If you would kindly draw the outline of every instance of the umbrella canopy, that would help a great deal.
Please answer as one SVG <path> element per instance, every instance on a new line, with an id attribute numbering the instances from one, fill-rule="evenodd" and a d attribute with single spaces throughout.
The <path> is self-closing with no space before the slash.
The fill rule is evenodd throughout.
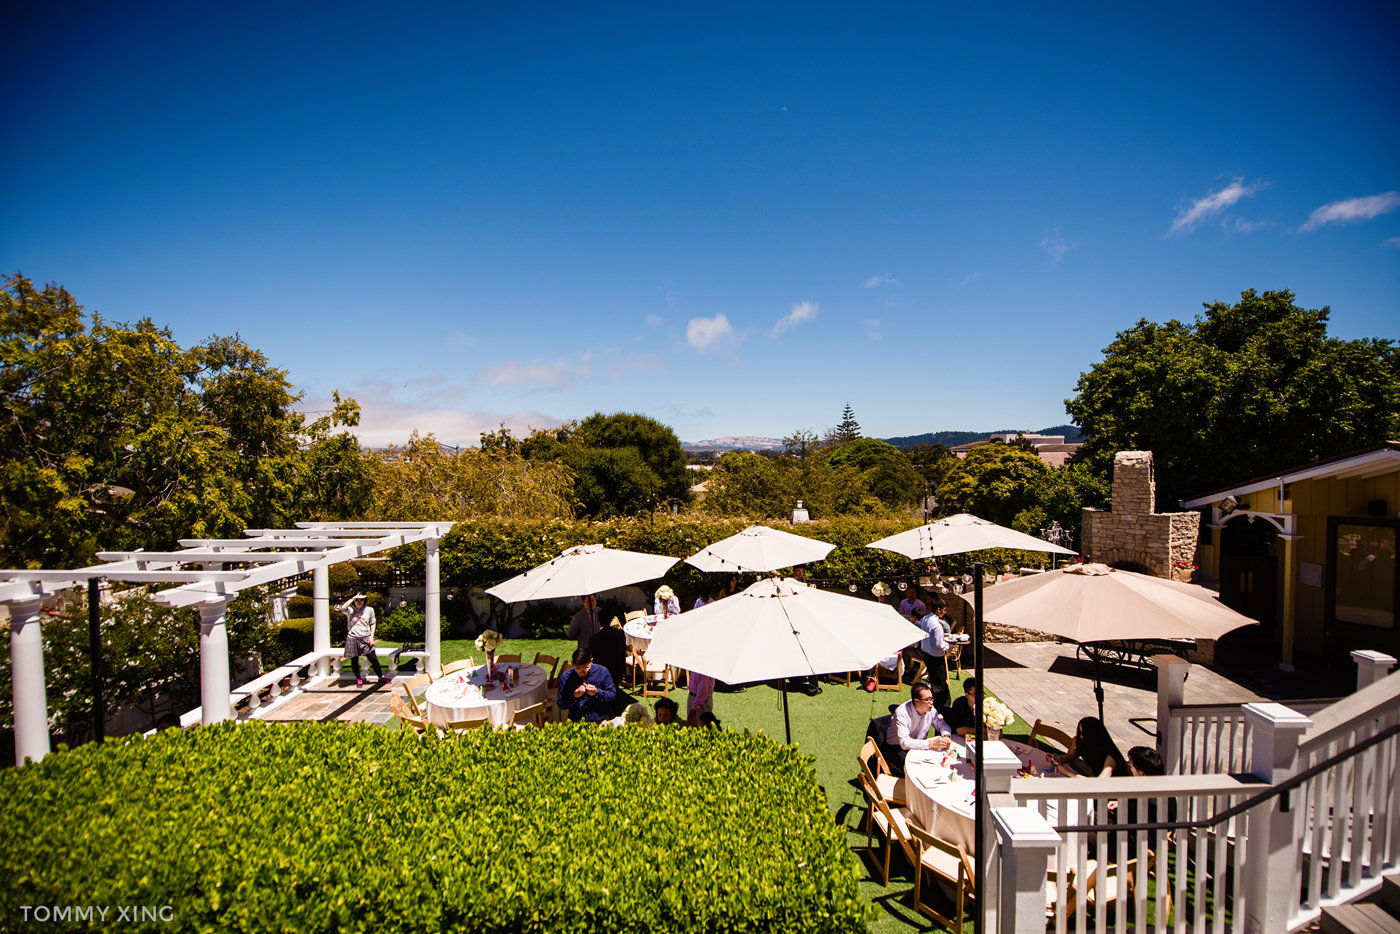
<path id="1" fill-rule="evenodd" d="M 678 666 L 733 683 L 737 683 L 867 669 L 894 652 L 924 638 L 926 633 L 907 621 L 888 605 L 821 590 L 789 578 L 762 580 L 736 594 L 685 613 L 658 627 L 646 654 L 648 661 Z"/>
<path id="2" fill-rule="evenodd" d="M 986 589 L 983 599 L 986 620 L 1045 632 L 1082 642 L 1160 638 L 1215 638 L 1256 621 L 1222 604 L 1214 593 L 1199 586 L 1111 568 L 1101 564 L 1084 564 L 1015 579 Z"/>
<path id="3" fill-rule="evenodd" d="M 635 583 L 661 577 L 677 562 L 677 558 L 610 549 L 597 543 L 567 549 L 555 558 L 523 574 L 490 588 L 486 592 L 508 603 L 569 597 L 594 594 Z"/>
<path id="4" fill-rule="evenodd" d="M 686 562 L 705 572 L 765 572 L 824 559 L 835 545 L 764 526 L 755 525 L 713 544 L 686 558 Z"/>
<path id="5" fill-rule="evenodd" d="M 870 543 L 867 547 L 893 551 L 914 559 L 926 558 L 989 549 L 1011 549 L 1073 555 L 1077 552 L 965 513 L 952 516 Z"/>

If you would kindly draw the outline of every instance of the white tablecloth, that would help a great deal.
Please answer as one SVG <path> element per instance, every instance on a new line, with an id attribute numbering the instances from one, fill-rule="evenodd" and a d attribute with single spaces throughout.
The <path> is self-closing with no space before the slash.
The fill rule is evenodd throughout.
<path id="1" fill-rule="evenodd" d="M 509 726 L 515 712 L 547 698 L 547 673 L 539 666 L 515 663 L 497 663 L 496 670 L 516 669 L 520 672 L 520 683 L 506 690 L 498 680 L 486 689 L 485 665 L 451 674 L 430 685 L 425 693 L 429 721 L 444 727 L 450 722 L 488 719 L 495 726 Z"/>
<path id="2" fill-rule="evenodd" d="M 969 852 L 973 850 L 975 833 L 975 815 L 973 797 L 975 772 L 970 762 L 971 753 L 957 740 L 948 753 L 910 751 L 905 764 L 907 795 L 910 810 L 919 823 L 937 838 L 962 845 Z M 1046 770 L 1058 777 L 1044 752 L 1015 741 L 1001 740 L 1024 764 L 1039 773 Z"/>
<path id="3" fill-rule="evenodd" d="M 655 616 L 647 616 L 637 618 L 626 623 L 623 629 L 629 647 L 641 652 L 645 653 L 654 635 L 654 626 L 659 625 L 665 625 L 665 621 Z"/>

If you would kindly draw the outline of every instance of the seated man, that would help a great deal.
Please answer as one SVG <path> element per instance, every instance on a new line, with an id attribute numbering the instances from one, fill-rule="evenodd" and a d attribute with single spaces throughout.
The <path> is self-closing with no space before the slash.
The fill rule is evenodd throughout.
<path id="1" fill-rule="evenodd" d="M 657 725 L 674 725 L 678 723 L 679 704 L 668 697 L 663 697 L 655 703 L 655 721 Z"/>
<path id="2" fill-rule="evenodd" d="M 577 648 L 572 657 L 572 666 L 559 678 L 557 702 L 561 710 L 566 710 L 571 721 L 600 722 L 611 718 L 616 692 L 613 681 L 607 669 L 600 665 L 594 665 L 588 648 Z"/>
<path id="3" fill-rule="evenodd" d="M 934 707 L 932 687 L 926 682 L 918 681 L 911 687 L 911 699 L 895 710 L 891 721 L 887 738 L 889 752 L 888 764 L 896 774 L 902 775 L 908 750 L 947 750 L 950 745 L 951 730 L 947 723 Z"/>
<path id="4" fill-rule="evenodd" d="M 956 735 L 975 738 L 976 725 L 977 679 L 969 676 L 962 681 L 963 696 L 953 702 L 947 713 L 946 720 Z"/>

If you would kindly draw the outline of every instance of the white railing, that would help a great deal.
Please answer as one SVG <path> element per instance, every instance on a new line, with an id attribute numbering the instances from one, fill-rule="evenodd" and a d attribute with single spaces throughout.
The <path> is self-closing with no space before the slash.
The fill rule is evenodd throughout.
<path id="1" fill-rule="evenodd" d="M 1161 932 L 1296 931 L 1316 921 L 1324 907 L 1363 898 L 1380 887 L 1383 874 L 1400 866 L 1400 679 L 1386 676 L 1396 659 L 1371 652 L 1354 654 L 1360 667 L 1357 693 L 1307 715 L 1278 704 L 1190 708 L 1181 703 L 1185 671 L 1168 661 L 1159 681 L 1160 744 L 1167 764 L 1182 773 L 1157 778 L 1008 781 L 1005 795 L 988 796 L 996 831 L 984 889 L 994 932 L 1042 932 L 1048 924 L 1057 934 L 1132 930 Z M 1187 774 L 1194 766 L 1212 770 L 1204 774 Z"/>

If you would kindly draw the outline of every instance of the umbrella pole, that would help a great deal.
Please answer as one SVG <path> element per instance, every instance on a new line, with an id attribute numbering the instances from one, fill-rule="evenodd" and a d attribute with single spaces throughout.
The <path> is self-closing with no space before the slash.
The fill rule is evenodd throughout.
<path id="1" fill-rule="evenodd" d="M 983 770 L 984 722 L 983 701 L 987 691 L 983 674 L 983 649 L 984 627 L 983 602 L 983 575 L 981 562 L 973 562 L 974 586 L 974 634 L 975 648 L 974 665 L 977 688 L 974 730 L 975 744 L 975 801 L 974 876 L 976 887 L 974 922 L 974 934 L 985 934 L 985 902 L 984 893 L 988 891 L 983 875 L 984 859 L 984 827 L 985 794 Z"/>
<path id="2" fill-rule="evenodd" d="M 791 745 L 791 737 L 789 717 L 788 700 L 787 679 L 783 678 L 782 701 L 785 729 L 786 743 Z"/>

